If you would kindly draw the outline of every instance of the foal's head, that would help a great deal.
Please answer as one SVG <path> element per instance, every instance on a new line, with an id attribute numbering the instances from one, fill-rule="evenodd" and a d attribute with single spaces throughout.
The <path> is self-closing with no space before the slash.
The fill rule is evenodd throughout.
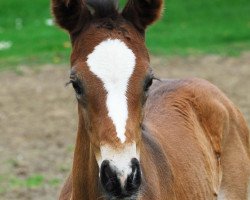
<path id="1" fill-rule="evenodd" d="M 90 140 L 91 148 L 94 152 L 100 171 L 100 180 L 107 195 L 118 198 L 130 197 L 135 196 L 141 184 L 140 155 L 141 125 L 143 115 L 142 110 L 147 95 L 147 91 L 152 82 L 153 75 L 151 73 L 148 52 L 145 46 L 144 33 L 147 26 L 159 18 L 162 6 L 162 0 L 129 0 L 123 11 L 118 12 L 115 0 L 88 0 L 87 2 L 83 0 L 52 0 L 52 7 L 57 23 L 63 28 L 67 30 L 70 34 L 72 45 L 71 66 L 72 64 L 70 79 L 75 90 L 79 108 L 80 123 L 85 125 L 78 128 L 83 128 Z"/>

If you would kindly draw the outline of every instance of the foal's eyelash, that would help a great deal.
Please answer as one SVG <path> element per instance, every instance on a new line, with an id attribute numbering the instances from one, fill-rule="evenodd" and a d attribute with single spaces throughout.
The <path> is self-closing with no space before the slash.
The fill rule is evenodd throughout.
<path id="1" fill-rule="evenodd" d="M 160 78 L 156 77 L 153 75 L 152 78 L 153 80 L 162 81 Z"/>
<path id="2" fill-rule="evenodd" d="M 65 83 L 65 87 L 66 87 L 71 84 L 76 83 L 80 80 L 78 78 L 74 76 L 75 77 L 71 76 L 69 81 Z"/>
<path id="3" fill-rule="evenodd" d="M 73 82 L 75 81 L 71 80 L 70 81 L 65 83 L 65 87 L 69 87 L 67 86 L 74 83 Z"/>

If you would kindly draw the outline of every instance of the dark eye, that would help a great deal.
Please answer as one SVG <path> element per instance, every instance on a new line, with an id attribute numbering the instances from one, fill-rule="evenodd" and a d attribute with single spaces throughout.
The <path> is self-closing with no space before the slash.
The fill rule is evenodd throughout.
<path id="1" fill-rule="evenodd" d="M 71 80 L 70 81 L 70 82 L 72 85 L 76 93 L 76 97 L 79 98 L 83 95 L 83 87 L 81 82 L 77 79 L 73 79 Z"/>
<path id="2" fill-rule="evenodd" d="M 144 85 L 144 91 L 147 92 L 152 84 L 153 82 L 153 77 L 152 76 L 148 76 L 145 80 Z"/>
<path id="3" fill-rule="evenodd" d="M 72 82 L 72 85 L 74 89 L 77 94 L 78 95 L 82 95 L 82 89 L 79 84 L 78 82 Z"/>

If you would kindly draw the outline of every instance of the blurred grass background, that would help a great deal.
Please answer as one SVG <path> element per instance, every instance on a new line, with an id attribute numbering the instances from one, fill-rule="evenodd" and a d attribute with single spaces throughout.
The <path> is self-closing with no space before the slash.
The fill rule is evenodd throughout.
<path id="1" fill-rule="evenodd" d="M 187 55 L 208 54 L 239 55 L 242 51 L 246 51 L 250 49 L 250 0 L 187 0 L 167 0 L 165 3 L 165 10 L 164 15 L 160 22 L 149 28 L 147 35 L 147 44 L 151 53 L 170 56 L 175 55 L 179 55 L 183 56 Z M 53 25 L 50 12 L 50 2 L 47 0 L 37 0 L 33 2 L 29 0 L 1 0 L 0 5 L 0 69 L 14 68 L 18 65 L 27 65 L 32 66 L 47 63 L 57 64 L 69 62 L 70 46 L 68 35 L 58 28 Z"/>

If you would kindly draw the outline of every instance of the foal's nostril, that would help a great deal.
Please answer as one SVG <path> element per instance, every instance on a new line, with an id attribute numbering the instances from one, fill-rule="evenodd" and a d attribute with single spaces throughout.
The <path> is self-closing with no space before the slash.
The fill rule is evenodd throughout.
<path id="1" fill-rule="evenodd" d="M 127 182 L 125 186 L 126 191 L 130 193 L 132 193 L 136 192 L 139 188 L 141 184 L 141 171 L 140 167 L 139 162 L 136 158 L 133 158 L 131 161 L 132 172 L 129 176 L 128 174 Z"/>
<path id="2" fill-rule="evenodd" d="M 112 169 L 108 160 L 104 160 L 101 166 L 101 171 L 100 175 L 101 181 L 102 184 L 104 189 L 109 193 L 119 193 L 120 191 L 120 185 L 116 172 Z"/>
<path id="3" fill-rule="evenodd" d="M 112 165 L 108 160 L 103 161 L 101 165 L 100 173 L 101 183 L 104 189 L 108 195 L 117 197 L 122 198 L 129 197 L 136 194 L 141 184 L 141 172 L 139 162 L 135 157 L 131 161 L 131 165 L 128 165 L 130 169 L 131 166 L 131 170 L 128 175 L 117 168 L 117 167 Z M 123 179 L 124 178 L 127 180 L 123 181 Z M 122 184 L 125 183 L 125 185 Z"/>

